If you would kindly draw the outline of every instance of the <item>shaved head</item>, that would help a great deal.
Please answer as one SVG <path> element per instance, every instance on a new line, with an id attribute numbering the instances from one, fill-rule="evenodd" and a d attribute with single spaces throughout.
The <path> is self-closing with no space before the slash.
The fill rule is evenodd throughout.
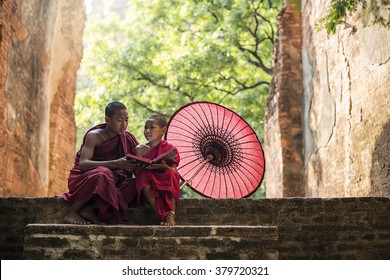
<path id="1" fill-rule="evenodd" d="M 166 118 L 162 115 L 158 114 L 153 115 L 149 116 L 147 120 L 152 120 L 156 121 L 157 124 L 162 128 L 167 126 L 167 122 Z"/>
<path id="2" fill-rule="evenodd" d="M 112 118 L 114 116 L 116 111 L 121 110 L 127 110 L 127 108 L 123 103 L 119 102 L 110 102 L 105 108 L 105 116 L 108 117 Z"/>

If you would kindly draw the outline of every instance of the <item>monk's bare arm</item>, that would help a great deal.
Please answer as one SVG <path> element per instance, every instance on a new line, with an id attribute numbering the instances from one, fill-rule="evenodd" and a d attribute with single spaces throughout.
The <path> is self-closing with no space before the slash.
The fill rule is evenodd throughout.
<path id="1" fill-rule="evenodd" d="M 113 169 L 117 168 L 125 170 L 132 172 L 133 169 L 135 165 L 126 160 L 126 156 L 115 160 L 105 161 L 96 161 L 92 160 L 95 148 L 100 144 L 101 144 L 101 140 L 97 134 L 91 132 L 87 134 L 85 142 L 80 157 L 80 170 L 83 171 L 99 166 L 104 166 L 108 168 Z"/>
<path id="2" fill-rule="evenodd" d="M 136 146 L 135 151 L 135 155 L 143 157 L 150 149 L 151 148 L 143 144 L 140 144 Z"/>

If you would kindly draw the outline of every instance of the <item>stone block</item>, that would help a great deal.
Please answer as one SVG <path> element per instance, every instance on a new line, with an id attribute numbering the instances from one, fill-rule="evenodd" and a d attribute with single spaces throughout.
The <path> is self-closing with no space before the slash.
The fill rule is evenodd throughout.
<path id="1" fill-rule="evenodd" d="M 24 249 L 24 259 L 169 259 L 278 259 L 278 231 L 276 226 L 176 226 L 172 227 L 160 226 L 136 226 L 126 225 L 113 226 L 91 225 L 30 224 L 25 228 Z"/>

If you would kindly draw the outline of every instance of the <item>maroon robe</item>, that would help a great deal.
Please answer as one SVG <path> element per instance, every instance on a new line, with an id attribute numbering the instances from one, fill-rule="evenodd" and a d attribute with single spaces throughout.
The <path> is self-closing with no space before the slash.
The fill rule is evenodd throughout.
<path id="1" fill-rule="evenodd" d="M 136 176 L 136 186 L 138 194 L 138 201 L 140 204 L 141 193 L 143 188 L 150 185 L 150 195 L 156 199 L 156 205 L 157 215 L 160 221 L 163 222 L 170 211 L 174 211 L 172 203 L 172 197 L 174 197 L 177 205 L 180 193 L 180 177 L 177 171 L 172 169 L 164 170 L 157 170 L 141 169 Z M 143 157 L 153 159 L 174 147 L 173 145 L 163 139 L 158 145 L 149 150 Z M 167 162 L 168 166 L 174 163 L 178 166 L 180 161 L 179 153 L 177 152 L 173 162 Z"/>
<path id="2" fill-rule="evenodd" d="M 84 171 L 80 171 L 79 163 L 81 152 L 84 145 L 86 136 L 85 135 L 80 149 L 76 155 L 74 165 L 70 172 L 68 183 L 69 192 L 63 194 L 62 198 L 70 202 L 74 202 L 88 198 L 95 203 L 98 210 L 97 216 L 100 221 L 105 222 L 109 219 L 114 219 L 118 222 L 123 222 L 127 221 L 127 215 L 126 211 L 129 204 L 133 201 L 136 196 L 135 182 L 131 174 L 127 174 L 124 170 L 116 169 L 112 170 L 106 167 L 100 166 Z M 124 134 L 115 136 L 95 148 L 92 160 L 97 161 L 103 161 L 114 160 L 123 157 L 128 153 L 135 154 L 135 148 L 138 143 L 134 136 L 130 133 L 126 131 Z M 92 130 L 100 128 L 105 128 L 107 124 L 100 124 L 90 129 L 87 133 Z"/>

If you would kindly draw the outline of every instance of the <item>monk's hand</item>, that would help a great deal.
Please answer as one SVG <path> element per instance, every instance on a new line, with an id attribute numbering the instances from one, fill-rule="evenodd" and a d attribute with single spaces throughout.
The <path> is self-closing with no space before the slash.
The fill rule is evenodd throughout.
<path id="1" fill-rule="evenodd" d="M 116 162 L 117 162 L 117 168 L 121 169 L 126 171 L 133 172 L 133 170 L 136 166 L 137 164 L 133 162 L 126 159 L 126 157 L 121 157 L 123 158 L 119 158 Z"/>
<path id="2" fill-rule="evenodd" d="M 154 163 L 149 166 L 148 169 L 153 169 L 151 170 L 158 169 L 162 169 L 164 170 L 172 168 L 168 165 L 167 165 L 165 161 L 160 162 L 162 163 Z"/>

